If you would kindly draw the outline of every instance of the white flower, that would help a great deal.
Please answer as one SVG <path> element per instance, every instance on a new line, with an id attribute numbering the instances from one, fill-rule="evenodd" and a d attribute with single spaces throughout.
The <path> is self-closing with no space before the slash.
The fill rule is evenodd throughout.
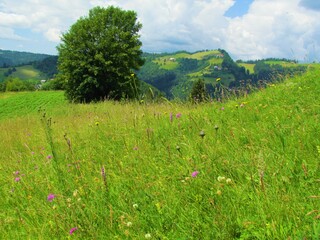
<path id="1" fill-rule="evenodd" d="M 226 181 L 227 184 L 231 184 L 232 182 L 233 181 L 229 178 L 227 178 Z"/>
<path id="2" fill-rule="evenodd" d="M 132 222 L 128 222 L 126 223 L 127 227 L 128 227 L 132 226 Z"/>
<path id="3" fill-rule="evenodd" d="M 137 209 L 138 208 L 138 204 L 133 204 L 133 208 Z"/>
<path id="4" fill-rule="evenodd" d="M 148 234 L 145 234 L 145 238 L 147 239 L 151 239 L 151 237 L 152 237 L 150 233 L 146 233 Z"/>
<path id="5" fill-rule="evenodd" d="M 225 177 L 218 176 L 217 180 L 220 182 L 224 181 L 225 179 Z"/>

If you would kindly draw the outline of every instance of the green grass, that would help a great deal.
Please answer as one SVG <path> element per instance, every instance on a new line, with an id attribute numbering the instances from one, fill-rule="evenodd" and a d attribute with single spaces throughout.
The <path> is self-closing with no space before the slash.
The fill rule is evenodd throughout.
<path id="1" fill-rule="evenodd" d="M 31 65 L 23 65 L 25 66 L 15 67 L 16 71 L 11 74 L 10 77 L 22 79 L 20 80 L 37 80 L 46 79 L 46 76 L 38 70 L 36 69 Z M 4 73 L 8 71 L 9 68 L 0 68 L 0 81 L 6 80 L 5 79 Z"/>
<path id="2" fill-rule="evenodd" d="M 182 52 L 174 54 L 164 56 L 156 59 L 154 62 L 160 65 L 162 69 L 170 70 L 177 69 L 175 68 L 179 67 L 179 63 L 177 61 L 169 60 L 172 58 L 176 59 L 183 58 L 189 58 L 194 59 L 201 60 L 208 56 L 209 60 L 209 63 L 212 64 L 217 65 L 221 65 L 221 64 L 223 60 L 222 58 L 214 58 L 216 57 L 213 57 L 221 53 L 217 50 L 212 50 L 208 51 L 204 51 L 198 52 L 191 54 L 186 52 Z"/>
<path id="3" fill-rule="evenodd" d="M 46 108 L 46 114 L 31 110 L 26 117 L 16 115 L 14 100 L 12 104 L 12 117 L 8 111 L 0 121 L 0 226 L 0 239 L 126 239 L 144 239 L 150 235 L 152 239 L 319 239 L 320 233 L 319 213 L 320 153 L 320 69 L 315 68 L 304 75 L 269 87 L 244 98 L 224 103 L 215 102 L 197 105 L 172 103 L 152 104 L 105 102 L 97 104 L 75 105 L 64 102 L 62 96 L 52 98 L 60 100 Z M 21 95 L 19 93 L 0 98 L 0 103 Z M 37 108 L 39 104 L 34 104 L 33 108 L 26 104 L 26 111 Z M 70 237 L 69 230 L 75 227 L 76 231 Z M 48 201 L 49 193 L 55 196 L 52 201 Z M 203 138 L 199 135 L 201 130 L 206 134 Z M 197 170 L 198 176 L 191 177 Z M 104 167 L 105 177 L 101 172 Z"/>
<path id="4" fill-rule="evenodd" d="M 57 108 L 61 106 L 65 106 L 66 102 L 64 98 L 64 93 L 61 91 L 50 92 L 44 91 L 37 92 L 26 92 L 16 93 L 12 92 L 0 93 L 0 121 L 3 119 L 18 117 L 21 117 L 38 113 L 39 108 L 43 108 L 48 109 Z"/>
<path id="5" fill-rule="evenodd" d="M 250 74 L 254 74 L 254 68 L 255 64 L 243 63 L 238 63 L 239 66 L 243 66 L 246 70 L 249 70 Z"/>

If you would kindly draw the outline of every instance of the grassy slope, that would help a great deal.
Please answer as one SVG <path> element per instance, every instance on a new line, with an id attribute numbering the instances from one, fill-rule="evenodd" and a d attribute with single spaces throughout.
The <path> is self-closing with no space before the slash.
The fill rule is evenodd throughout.
<path id="1" fill-rule="evenodd" d="M 221 53 L 217 50 L 213 50 L 209 51 L 205 51 L 197 52 L 192 54 L 184 52 L 164 56 L 154 60 L 154 62 L 160 65 L 162 69 L 171 70 L 176 69 L 179 65 L 180 64 L 176 61 L 170 61 L 170 58 L 178 59 L 181 58 L 188 58 L 200 60 L 206 57 L 208 57 L 213 56 Z M 212 64 L 218 64 L 218 65 L 222 63 L 222 59 L 220 58 L 215 58 L 213 57 L 208 59 L 209 63 Z"/>
<path id="2" fill-rule="evenodd" d="M 25 66 L 15 67 L 17 71 L 12 73 L 10 76 L 11 77 L 16 77 L 23 80 L 33 79 L 34 80 L 40 80 L 44 78 L 45 80 L 45 77 L 40 71 L 36 69 L 31 65 L 23 65 Z M 4 80 L 5 78 L 3 75 L 8 69 L 9 68 L 0 68 L 0 81 Z"/>
<path id="3" fill-rule="evenodd" d="M 78 227 L 74 234 L 79 239 L 143 239 L 148 232 L 155 238 L 162 239 L 243 239 L 317 239 L 320 234 L 319 212 L 320 150 L 320 96 L 320 70 L 316 69 L 305 75 L 268 88 L 245 98 L 227 103 L 211 103 L 200 105 L 176 104 L 172 103 L 152 105 L 126 104 L 109 102 L 86 105 L 62 104 L 47 110 L 46 116 L 52 120 L 42 119 L 43 114 L 33 113 L 24 118 L 12 119 L 8 113 L 0 124 L 0 185 L 0 239 L 39 238 L 67 238 L 70 228 Z M 47 201 L 47 197 L 51 192 L 56 196 L 52 202 Z M 100 170 L 104 165 L 106 174 L 105 182 Z M 199 136 L 200 129 L 206 133 L 203 139 Z M 195 178 L 190 175 L 195 171 L 200 172 Z M 51 127 L 45 127 L 47 123 L 52 123 Z M 228 183 L 222 177 L 229 178 Z M 19 176 L 21 181 L 14 181 Z"/>
<path id="4" fill-rule="evenodd" d="M 18 117 L 22 117 L 26 115 L 33 115 L 38 112 L 39 108 L 43 108 L 48 109 L 56 108 L 60 106 L 65 106 L 64 93 L 59 91 L 53 92 L 39 91 L 41 92 L 26 92 L 16 93 L 12 92 L 0 93 L 0 120 L 10 118 Z"/>

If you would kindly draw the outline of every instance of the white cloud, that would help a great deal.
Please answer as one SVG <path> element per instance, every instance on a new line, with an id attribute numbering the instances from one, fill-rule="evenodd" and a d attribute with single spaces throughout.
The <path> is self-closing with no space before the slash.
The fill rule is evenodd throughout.
<path id="1" fill-rule="evenodd" d="M 45 33 L 46 38 L 50 41 L 58 43 L 60 42 L 61 33 L 60 29 L 55 28 L 52 28 L 48 29 Z"/>
<path id="2" fill-rule="evenodd" d="M 193 51 L 197 50 L 222 48 L 227 50 L 235 58 L 250 59 L 254 58 L 273 57 L 302 58 L 311 51 L 319 51 L 320 47 L 320 10 L 319 4 L 311 0 L 255 0 L 250 7 L 249 12 L 241 17 L 229 18 L 224 16 L 225 12 L 234 5 L 235 0 L 104 0 L 58 0 L 54 1 L 48 0 L 2 0 L 0 4 L 0 30 L 2 29 L 0 38 L 24 39 L 16 34 L 16 29 L 28 29 L 41 34 L 49 41 L 57 43 L 59 42 L 61 32 L 67 31 L 71 25 L 81 16 L 87 15 L 89 9 L 95 6 L 105 6 L 115 5 L 127 10 L 133 10 L 137 12 L 139 21 L 143 24 L 141 35 L 144 50 L 151 52 L 181 50 Z"/>
<path id="3" fill-rule="evenodd" d="M 23 37 L 16 34 L 13 29 L 5 27 L 1 27 L 0 25 L 0 33 L 1 31 L 0 39 L 9 40 L 17 40 L 22 41 L 20 40 L 25 40 L 27 39 Z"/>
<path id="4" fill-rule="evenodd" d="M 311 43 L 319 46 L 320 42 L 314 38 L 314 32 L 320 32 L 320 25 L 317 20 L 320 15 L 316 12 L 311 13 L 299 6 L 299 0 L 281 0 L 277 1 L 263 0 L 256 0 L 251 6 L 249 13 L 241 18 L 237 18 L 230 20 L 226 35 L 226 48 L 236 56 L 245 59 L 251 58 L 276 57 L 298 58 L 301 59 L 307 54 Z"/>

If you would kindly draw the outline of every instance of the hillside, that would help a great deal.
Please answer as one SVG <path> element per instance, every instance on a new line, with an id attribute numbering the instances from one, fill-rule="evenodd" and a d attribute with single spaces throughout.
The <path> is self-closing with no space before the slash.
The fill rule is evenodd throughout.
<path id="1" fill-rule="evenodd" d="M 23 52 L 6 50 L 1 50 L 0 48 L 0 67 L 9 67 L 27 64 L 30 64 L 31 62 L 40 61 L 50 56 L 51 55 L 43 54 L 39 54 L 27 52 Z"/>
<path id="2" fill-rule="evenodd" d="M 222 90 L 229 94 L 228 91 L 237 92 L 245 88 L 248 92 L 255 88 L 265 87 L 267 83 L 305 72 L 305 66 L 299 64 L 295 61 L 284 59 L 276 59 L 272 58 L 245 62 L 240 60 L 235 63 L 225 50 L 219 49 L 217 50 L 205 50 L 192 53 L 183 51 L 172 53 L 154 54 L 144 53 L 145 64 L 136 73 L 139 79 L 148 84 L 142 84 L 143 95 L 145 95 L 151 85 L 153 90 L 170 99 L 177 98 L 184 100 L 189 98 L 191 90 L 195 82 L 199 80 L 204 80 L 207 93 L 209 99 L 219 98 L 223 95 Z M 0 83 L 9 77 L 18 78 L 22 80 L 30 80 L 39 85 L 39 79 L 52 79 L 58 73 L 57 68 L 58 56 L 40 55 L 6 51 L 16 56 L 15 61 L 23 62 L 26 59 L 31 60 L 30 56 L 40 58 L 40 60 L 35 61 L 30 65 L 22 65 L 18 67 L 0 68 Z M 7 53 L 2 55 L 8 56 L 11 55 Z M 58 83 L 59 89 L 63 86 Z M 50 85 L 45 86 L 50 89 Z"/>
<path id="3" fill-rule="evenodd" d="M 290 60 L 282 59 L 269 59 L 246 62 L 240 61 L 234 62 L 226 51 L 220 49 L 218 50 L 206 50 L 193 53 L 183 52 L 178 52 L 170 54 L 144 54 L 146 61 L 144 65 L 137 74 L 140 79 L 156 87 L 170 98 L 176 98 L 186 99 L 189 95 L 194 82 L 200 79 L 204 80 L 208 94 L 212 98 L 217 97 L 218 89 L 221 85 L 226 89 L 233 89 L 235 92 L 240 87 L 258 87 L 262 82 L 267 83 L 288 75 L 300 74 L 305 71 L 305 67 Z"/>
<path id="4" fill-rule="evenodd" d="M 91 104 L 72 104 L 64 101 L 62 92 L 44 92 L 20 93 L 0 93 L 0 100 L 0 124 L 0 184 L 0 239 L 28 238 L 33 239 L 63 239 L 71 236 L 80 239 L 197 239 L 319 239 L 320 233 L 319 213 L 320 153 L 320 65 L 310 65 L 307 72 L 298 77 L 285 79 L 282 83 L 272 84 L 248 96 L 223 103 L 215 101 L 202 104 L 167 102 L 159 104 L 143 104 L 136 102 L 118 102 L 108 101 Z"/>

